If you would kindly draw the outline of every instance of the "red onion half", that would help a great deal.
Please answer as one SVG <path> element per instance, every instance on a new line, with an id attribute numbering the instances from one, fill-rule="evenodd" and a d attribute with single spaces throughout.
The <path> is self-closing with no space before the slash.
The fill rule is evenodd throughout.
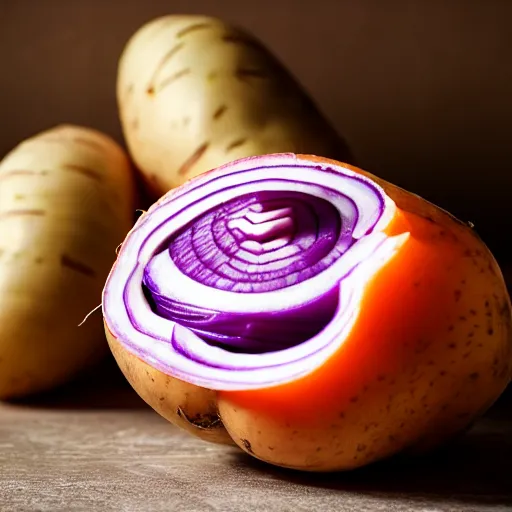
<path id="1" fill-rule="evenodd" d="M 237 390 L 272 386 L 296 379 L 312 371 L 339 349 L 357 317 L 365 285 L 407 239 L 408 233 L 392 237 L 383 232 L 395 214 L 395 204 L 375 182 L 343 167 L 311 161 L 292 154 L 279 154 L 239 160 L 205 174 L 170 192 L 141 217 L 124 242 L 104 289 L 103 311 L 107 327 L 126 349 L 156 369 L 187 382 L 215 390 Z"/>

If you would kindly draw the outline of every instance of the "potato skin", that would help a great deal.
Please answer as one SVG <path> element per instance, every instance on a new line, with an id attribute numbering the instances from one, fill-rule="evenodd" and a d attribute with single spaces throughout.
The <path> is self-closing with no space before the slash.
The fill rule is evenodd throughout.
<path id="1" fill-rule="evenodd" d="M 123 240 L 133 223 L 134 197 L 133 173 L 126 155 L 112 139 L 92 129 L 69 125 L 61 125 L 40 133 L 22 142 L 5 156 L 0 165 L 0 399 L 11 399 L 50 389 L 67 381 L 108 353 L 100 315 L 92 315 L 83 325 L 79 325 L 87 314 L 101 303 L 101 291 L 115 257 L 116 246 Z"/>
<path id="2" fill-rule="evenodd" d="M 118 71 L 117 94 L 122 129 L 131 155 L 142 174 L 152 197 L 157 198 L 196 175 L 242 157 L 281 152 L 304 152 L 320 154 L 346 162 L 353 161 L 348 148 L 302 88 L 267 49 L 251 35 L 216 18 L 188 15 L 171 15 L 156 19 L 142 26 L 129 40 L 120 59 Z"/>
<path id="3" fill-rule="evenodd" d="M 105 332 L 111 351 L 123 374 L 141 398 L 159 414 L 173 424 L 206 441 L 222 444 L 234 444 L 231 438 L 226 432 L 218 415 L 217 406 L 216 392 L 187 383 L 158 371 L 126 350 L 113 335 L 105 322 Z"/>
<path id="4" fill-rule="evenodd" d="M 342 348 L 313 373 L 291 383 L 256 390 L 216 393 L 218 414 L 227 432 L 238 446 L 251 455 L 272 464 L 307 471 L 349 470 L 369 464 L 402 451 L 421 452 L 437 446 L 463 431 L 492 405 L 512 379 L 511 304 L 500 269 L 488 249 L 471 228 L 430 203 L 355 167 L 345 166 L 372 179 L 383 187 L 399 208 L 397 219 L 389 230 L 390 235 L 408 231 L 412 236 L 396 256 L 373 278 L 366 288 L 359 318 Z M 133 387 L 141 394 L 141 381 L 145 363 L 131 355 L 118 343 L 116 357 L 120 360 L 130 357 Z M 299 160 L 338 164 L 330 160 L 309 155 L 298 155 Z M 153 408 L 159 398 L 146 388 L 142 391 Z M 208 412 L 214 406 L 209 401 Z"/>

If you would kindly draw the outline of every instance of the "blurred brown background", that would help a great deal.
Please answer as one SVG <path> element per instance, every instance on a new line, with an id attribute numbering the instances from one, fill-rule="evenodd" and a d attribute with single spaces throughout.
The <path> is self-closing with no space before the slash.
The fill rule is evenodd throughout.
<path id="1" fill-rule="evenodd" d="M 239 0 L 0 0 L 0 112 L 0 152 L 1 156 L 19 140 L 59 122 L 74 122 L 99 128 L 122 140 L 116 114 L 115 81 L 117 60 L 129 36 L 146 20 L 168 13 L 203 13 L 221 16 L 251 30 L 270 47 L 309 90 L 323 110 L 350 143 L 361 167 L 423 195 L 473 223 L 504 264 L 512 259 L 507 253 L 508 238 L 512 229 L 512 199 L 510 195 L 512 156 L 512 4 L 511 0 L 276 0 L 245 1 Z"/>

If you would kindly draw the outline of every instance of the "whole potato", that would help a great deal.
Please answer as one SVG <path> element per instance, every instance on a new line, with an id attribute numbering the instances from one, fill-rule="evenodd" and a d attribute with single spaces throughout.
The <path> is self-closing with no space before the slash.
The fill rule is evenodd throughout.
<path id="1" fill-rule="evenodd" d="M 276 152 L 303 152 L 319 154 L 345 161 L 352 159 L 345 144 L 301 87 L 271 53 L 251 35 L 219 19 L 203 16 L 170 15 L 153 20 L 139 29 L 128 42 L 121 57 L 118 70 L 117 93 L 122 128 L 131 155 L 144 177 L 151 196 L 158 197 L 196 175 L 238 158 Z"/>
<path id="2" fill-rule="evenodd" d="M 115 250 L 132 225 L 134 202 L 134 188 L 132 171 L 127 157 L 121 148 L 107 136 L 88 128 L 68 125 L 62 125 L 38 134 L 19 144 L 0 162 L 0 399 L 8 399 L 46 390 L 66 381 L 105 355 L 106 344 L 100 315 L 93 315 L 79 328 L 85 316 L 101 303 L 101 291 L 115 256 Z"/>

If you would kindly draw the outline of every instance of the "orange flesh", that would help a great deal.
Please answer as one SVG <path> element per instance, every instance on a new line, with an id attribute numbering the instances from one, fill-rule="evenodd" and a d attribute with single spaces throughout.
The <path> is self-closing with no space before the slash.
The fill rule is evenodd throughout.
<path id="1" fill-rule="evenodd" d="M 467 241 L 459 242 L 456 232 L 412 213 L 399 210 L 385 231 L 389 236 L 409 232 L 411 236 L 397 253 L 366 285 L 359 315 L 354 326 L 338 352 L 312 373 L 300 379 L 283 385 L 250 391 L 220 392 L 219 399 L 227 401 L 235 408 L 250 410 L 255 414 L 286 419 L 300 425 L 311 427 L 319 426 L 357 402 L 373 383 L 381 382 L 389 376 L 398 376 L 421 364 L 434 367 L 436 375 L 442 377 L 450 373 L 443 365 L 456 365 L 458 373 L 466 371 L 469 378 L 477 379 L 472 370 L 473 352 L 479 347 L 471 347 L 472 332 L 486 328 L 486 319 L 489 315 L 487 292 L 491 267 L 485 254 L 467 252 Z M 474 285 L 468 298 L 464 296 L 465 276 L 476 272 L 482 275 L 482 296 L 476 298 Z M 466 329 L 469 343 L 463 354 L 451 339 L 460 339 L 460 332 L 453 338 L 450 331 L 460 330 L 459 324 Z M 446 352 L 452 343 L 456 360 L 446 362 Z M 461 307 L 453 302 L 467 303 L 472 307 L 461 314 Z M 490 368 L 494 354 L 487 349 Z M 489 329 L 488 336 L 503 337 Z M 432 360 L 424 361 L 426 351 Z"/>

